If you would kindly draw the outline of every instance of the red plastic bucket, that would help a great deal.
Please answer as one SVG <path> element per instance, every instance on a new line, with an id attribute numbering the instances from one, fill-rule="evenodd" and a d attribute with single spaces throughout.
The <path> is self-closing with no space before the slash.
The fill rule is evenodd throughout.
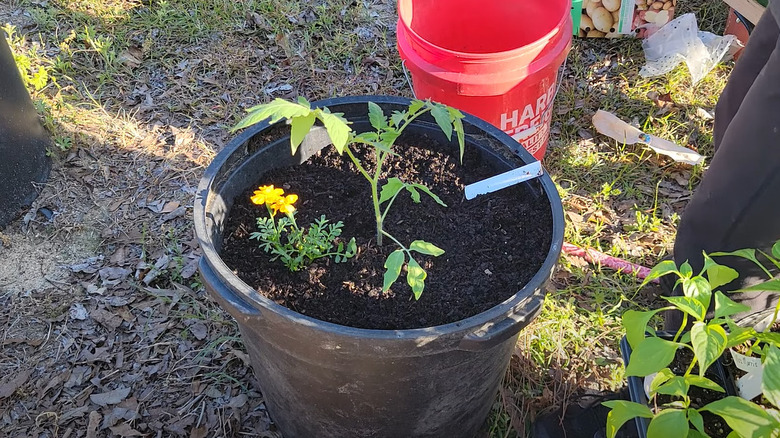
<path id="1" fill-rule="evenodd" d="M 397 44 L 402 60 L 411 73 L 414 93 L 419 98 L 441 102 L 475 115 L 498 127 L 517 140 L 538 160 L 543 158 L 549 138 L 552 105 L 556 92 L 557 74 L 569 51 L 572 35 L 570 0 L 421 0 L 398 0 Z"/>

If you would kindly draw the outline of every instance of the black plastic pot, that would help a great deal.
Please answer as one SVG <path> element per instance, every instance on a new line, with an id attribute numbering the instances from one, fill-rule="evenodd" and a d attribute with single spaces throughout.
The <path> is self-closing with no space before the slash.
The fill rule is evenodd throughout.
<path id="1" fill-rule="evenodd" d="M 17 217 L 23 207 L 29 206 L 39 194 L 34 184 L 47 181 L 51 165 L 46 153 L 49 142 L 47 134 L 39 122 L 38 116 L 18 70 L 4 34 L 0 31 L 0 227 L 4 226 Z"/>
<path id="2" fill-rule="evenodd" d="M 290 155 L 289 128 L 284 127 L 282 136 L 266 142 L 260 141 L 274 128 L 264 123 L 248 129 L 229 144 L 215 159 L 200 182 L 194 213 L 196 231 L 203 253 L 199 268 L 207 291 L 237 320 L 270 414 L 286 438 L 367 437 L 412 437 L 471 438 L 478 432 L 488 414 L 513 351 L 519 331 L 540 312 L 544 296 L 543 284 L 548 280 L 561 252 L 564 225 L 561 201 L 550 178 L 546 175 L 523 185 L 539 199 L 539 208 L 550 209 L 554 218 L 552 243 L 544 264 L 529 283 L 508 300 L 476 316 L 447 325 L 411 330 L 368 330 L 337 325 L 307 317 L 267 300 L 234 275 L 219 256 L 224 222 L 235 199 L 269 169 L 300 163 L 330 143 L 325 130 L 314 128 L 294 157 Z M 534 160 L 528 152 L 519 157 L 509 152 L 510 136 L 470 115 L 464 120 L 467 148 L 478 148 L 485 158 L 495 164 L 496 174 Z M 370 129 L 366 113 L 369 100 L 380 105 L 386 113 L 407 108 L 408 98 L 364 96 L 325 100 L 313 103 L 344 114 L 357 132 Z M 431 118 L 422 118 L 407 130 L 448 142 Z"/>
<path id="3" fill-rule="evenodd" d="M 719 358 L 709 369 L 716 375 L 721 385 L 726 392 L 724 396 L 737 395 L 736 389 L 734 385 L 733 379 Z M 645 405 L 649 403 L 644 387 L 643 379 L 635 376 L 627 377 L 631 401 Z M 637 432 L 639 438 L 647 438 L 647 431 L 650 421 L 648 418 L 636 417 L 635 421 Z M 627 368 L 629 361 L 632 350 L 625 336 L 620 343 L 621 356 Z M 675 333 L 669 332 L 657 332 L 658 337 L 668 340 L 673 340 Z"/>

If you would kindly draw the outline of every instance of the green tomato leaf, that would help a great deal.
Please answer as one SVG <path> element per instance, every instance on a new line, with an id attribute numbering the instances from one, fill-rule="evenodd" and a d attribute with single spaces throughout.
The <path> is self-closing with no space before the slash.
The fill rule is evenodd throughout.
<path id="1" fill-rule="evenodd" d="M 291 151 L 294 156 L 298 148 L 306 136 L 310 131 L 316 119 L 315 112 L 311 112 L 304 116 L 296 116 L 291 119 Z"/>
<path id="2" fill-rule="evenodd" d="M 445 106 L 437 104 L 433 104 L 431 110 L 431 114 L 442 131 L 446 136 L 448 140 L 451 140 L 453 128 L 447 108 Z"/>
<path id="3" fill-rule="evenodd" d="M 740 276 L 737 271 L 729 267 L 717 264 L 708 255 L 704 254 L 704 270 L 707 275 L 711 289 L 714 290 L 720 286 L 727 284 Z"/>
<path id="4" fill-rule="evenodd" d="M 447 204 L 445 203 L 427 187 L 421 184 L 412 184 L 410 185 L 424 192 L 430 196 L 434 201 L 443 206 L 447 208 Z M 415 202 L 420 202 L 419 193 Z M 410 189 L 407 187 L 408 191 Z M 414 199 L 414 193 L 413 196 Z"/>
<path id="5" fill-rule="evenodd" d="M 764 366 L 762 386 L 764 396 L 776 407 L 780 407 L 780 349 L 775 345 L 769 345 L 764 360 Z"/>
<path id="6" fill-rule="evenodd" d="M 689 429 L 686 411 L 677 409 L 664 409 L 655 416 L 650 422 L 647 432 L 647 437 L 682 438 L 687 438 Z"/>
<path id="7" fill-rule="evenodd" d="M 657 393 L 662 394 L 683 397 L 687 394 L 689 389 L 689 385 L 686 381 L 684 377 L 680 376 L 674 376 L 665 383 L 659 386 L 656 391 Z"/>
<path id="8" fill-rule="evenodd" d="M 773 435 L 777 429 L 780 429 L 780 422 L 765 410 L 756 404 L 735 396 L 730 396 L 710 403 L 699 410 L 702 411 L 709 411 L 723 418 L 730 427 L 742 437 L 769 437 Z"/>
<path id="9" fill-rule="evenodd" d="M 300 116 L 304 116 L 310 113 L 311 109 L 304 105 L 287 101 L 283 99 L 277 98 L 268 103 L 255 106 L 247 110 L 249 114 L 232 128 L 231 132 L 250 126 L 270 118 L 270 123 L 274 123 L 283 118 L 288 119 Z"/>
<path id="10" fill-rule="evenodd" d="M 391 146 L 400 135 L 400 132 L 393 130 L 386 130 L 381 135 L 381 145 L 388 151 L 392 151 Z"/>
<path id="11" fill-rule="evenodd" d="M 656 310 L 642 312 L 634 310 L 628 310 L 623 313 L 622 318 L 622 324 L 626 332 L 627 339 L 632 349 L 635 349 L 638 344 L 645 339 L 647 329 L 647 325 L 653 316 L 663 309 L 658 309 Z"/>
<path id="12" fill-rule="evenodd" d="M 715 319 L 733 315 L 742 312 L 749 311 L 750 307 L 736 302 L 732 300 L 720 291 L 715 291 L 715 312 L 714 317 Z"/>
<path id="13" fill-rule="evenodd" d="M 461 119 L 455 119 L 453 122 L 453 126 L 455 130 L 457 137 L 459 148 L 459 155 L 460 163 L 463 164 L 463 159 L 465 147 L 465 136 L 463 124 Z"/>
<path id="14" fill-rule="evenodd" d="M 607 415 L 607 421 L 606 430 L 608 438 L 614 438 L 621 427 L 625 422 L 637 417 L 652 418 L 653 414 L 649 407 L 638 403 L 622 400 L 614 400 L 601 403 L 612 410 Z"/>
<path id="15" fill-rule="evenodd" d="M 695 355 L 699 362 L 699 375 L 703 376 L 706 371 L 723 353 L 726 347 L 728 336 L 725 331 L 720 325 L 714 324 L 709 325 L 701 321 L 696 321 L 691 328 L 691 342 Z"/>
<path id="16" fill-rule="evenodd" d="M 692 316 L 697 320 L 702 320 L 705 318 L 707 309 L 697 300 L 691 297 L 683 296 L 675 296 L 673 297 L 661 297 L 676 307 Z"/>
<path id="17" fill-rule="evenodd" d="M 381 204 L 393 198 L 400 190 L 404 188 L 405 184 L 399 179 L 394 177 L 388 179 L 387 184 L 383 185 L 381 189 L 379 203 Z"/>
<path id="18" fill-rule="evenodd" d="M 703 276 L 696 276 L 692 278 L 683 278 L 682 281 L 684 296 L 693 298 L 697 300 L 707 309 L 710 304 L 712 294 L 712 290 L 708 281 Z"/>
<path id="19" fill-rule="evenodd" d="M 724 393 L 725 391 L 722 387 L 713 381 L 707 378 L 702 376 L 693 375 L 689 375 L 685 377 L 686 382 L 690 385 L 711 390 L 714 391 Z"/>
<path id="20" fill-rule="evenodd" d="M 321 111 L 318 116 L 323 123 L 327 131 L 333 145 L 340 155 L 341 154 L 348 143 L 351 130 L 346 121 L 338 114 L 334 114 L 327 112 Z"/>
<path id="21" fill-rule="evenodd" d="M 380 130 L 387 127 L 387 119 L 382 110 L 380 106 L 373 102 L 368 102 L 368 106 L 369 110 L 368 112 L 369 120 L 371 124 L 376 130 Z"/>
<path id="22" fill-rule="evenodd" d="M 394 250 L 387 258 L 384 264 L 386 270 L 383 281 L 383 292 L 387 292 L 392 285 L 397 279 L 399 277 L 402 266 L 405 260 L 405 253 L 401 250 Z"/>
<path id="23" fill-rule="evenodd" d="M 696 429 L 698 431 L 706 436 L 707 436 L 704 427 L 703 417 L 701 415 L 696 409 L 690 408 L 687 411 L 688 420 Z M 689 438 L 692 436 L 689 433 Z"/>
<path id="24" fill-rule="evenodd" d="M 405 185 L 405 187 L 408 192 L 409 192 L 414 203 L 419 203 L 421 202 L 421 198 L 420 194 L 417 190 L 414 185 L 410 185 L 409 184 Z"/>
<path id="25" fill-rule="evenodd" d="M 423 254 L 435 256 L 439 256 L 444 254 L 444 250 L 428 242 L 421 240 L 414 240 L 410 245 L 409 249 L 417 252 Z"/>
<path id="26" fill-rule="evenodd" d="M 411 256 L 407 266 L 407 283 L 411 286 L 415 299 L 419 300 L 424 288 L 424 281 L 427 275 L 427 274 L 417 262 Z"/>
<path id="27" fill-rule="evenodd" d="M 408 112 L 411 114 L 415 114 L 416 113 L 425 106 L 426 102 L 418 99 L 413 99 L 409 106 Z"/>
<path id="28" fill-rule="evenodd" d="M 649 283 L 653 280 L 660 277 L 673 273 L 680 275 L 678 271 L 674 261 L 670 260 L 666 260 L 661 262 L 652 268 L 650 272 L 641 285 L 643 286 Z"/>
<path id="29" fill-rule="evenodd" d="M 665 368 L 671 363 L 680 344 L 662 339 L 657 337 L 647 337 L 634 348 L 631 354 L 628 366 L 626 368 L 625 372 L 627 376 L 637 376 L 644 377 L 660 371 Z"/>
<path id="30" fill-rule="evenodd" d="M 401 124 L 404 120 L 406 116 L 405 112 L 394 111 L 391 116 L 390 121 L 391 121 L 391 125 L 397 127 L 395 128 L 400 128 Z"/>
<path id="31" fill-rule="evenodd" d="M 658 388 L 676 375 L 668 368 L 664 368 L 657 373 L 653 379 L 650 385 L 648 396 L 653 397 L 657 391 Z"/>

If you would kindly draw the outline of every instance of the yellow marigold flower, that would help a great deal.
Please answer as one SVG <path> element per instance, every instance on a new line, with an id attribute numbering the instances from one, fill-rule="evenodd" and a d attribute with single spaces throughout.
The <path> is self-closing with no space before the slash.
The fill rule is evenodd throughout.
<path id="1" fill-rule="evenodd" d="M 291 213 L 295 211 L 295 207 L 292 205 L 298 200 L 298 196 L 294 194 L 292 194 L 279 198 L 270 205 L 275 213 L 280 212 L 287 214 Z"/>
<path id="2" fill-rule="evenodd" d="M 284 192 L 282 188 L 276 188 L 272 185 L 268 186 L 260 186 L 258 190 L 254 191 L 254 195 L 250 198 L 253 203 L 257 205 L 269 204 L 270 205 L 277 201 L 280 197 L 281 198 Z"/>

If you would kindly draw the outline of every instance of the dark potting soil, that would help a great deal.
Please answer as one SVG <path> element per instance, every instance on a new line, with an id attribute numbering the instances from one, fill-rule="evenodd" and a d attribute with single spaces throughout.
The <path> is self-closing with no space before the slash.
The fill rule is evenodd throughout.
<path id="1" fill-rule="evenodd" d="M 701 412 L 705 430 L 710 437 L 715 438 L 726 438 L 732 430 L 728 425 L 721 417 L 709 412 Z M 698 409 L 712 402 L 726 397 L 726 394 L 719 392 L 695 386 L 691 386 L 688 393 L 691 398 L 691 407 Z M 672 372 L 677 375 L 683 375 L 694 357 L 693 353 L 690 349 L 682 348 L 677 351 L 675 358 L 669 367 Z M 706 377 L 723 387 L 724 383 L 720 375 L 715 370 L 715 364 L 709 368 L 705 374 Z M 679 399 L 664 395 L 658 395 L 657 400 L 658 407 L 659 406 Z M 693 368 L 692 373 L 698 374 L 698 365 Z"/>
<path id="2" fill-rule="evenodd" d="M 381 247 L 376 247 L 376 229 L 368 181 L 359 174 L 346 155 L 340 157 L 330 145 L 301 165 L 278 169 L 263 175 L 233 205 L 224 230 L 221 257 L 240 278 L 263 295 L 288 308 L 317 319 L 353 327 L 377 329 L 413 329 L 451 323 L 480 313 L 502 302 L 520 290 L 541 267 L 551 243 L 552 225 L 551 212 L 545 196 L 539 198 L 519 187 L 512 187 L 468 201 L 463 196 L 464 186 L 499 173 L 480 158 L 477 152 L 468 148 L 461 166 L 456 149 L 428 150 L 438 144 L 423 137 L 402 137 L 406 144 L 395 145 L 398 156 L 387 159 L 384 178 L 397 177 L 404 181 L 425 184 L 448 205 L 444 208 L 422 192 L 422 203 L 414 204 L 407 192 L 400 193 L 385 221 L 385 229 L 405 245 L 419 239 L 433 243 L 446 251 L 439 257 L 416 255 L 416 259 L 427 272 L 424 291 L 419 301 L 415 301 L 405 278 L 405 270 L 387 293 L 382 292 L 385 258 L 398 247 L 386 238 Z M 356 237 L 359 254 L 345 263 L 335 263 L 330 259 L 319 259 L 306 269 L 292 273 L 279 261 L 274 261 L 248 236 L 256 230 L 256 217 L 268 215 L 264 206 L 252 205 L 250 196 L 257 186 L 271 184 L 298 195 L 296 222 L 302 227 L 324 214 L 331 222 L 344 221 L 343 240 Z M 359 147 L 354 149 L 358 156 L 373 167 L 373 152 Z"/>

